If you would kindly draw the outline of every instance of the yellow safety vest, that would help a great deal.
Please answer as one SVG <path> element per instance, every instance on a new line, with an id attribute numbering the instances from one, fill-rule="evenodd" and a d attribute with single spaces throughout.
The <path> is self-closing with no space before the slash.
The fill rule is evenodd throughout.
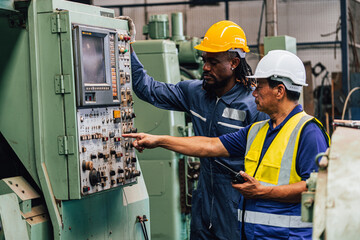
<path id="1" fill-rule="evenodd" d="M 280 130 L 273 140 L 263 157 L 261 162 L 259 165 L 259 161 L 261 153 L 269 127 L 268 120 L 255 123 L 250 127 L 247 138 L 247 142 L 245 158 L 245 170 L 250 176 L 254 176 L 259 182 L 266 186 L 272 186 L 285 185 L 300 182 L 301 178 L 296 171 L 296 159 L 300 135 L 304 126 L 311 120 L 317 123 L 329 141 L 329 138 L 321 123 L 318 120 L 302 111 L 302 112 L 296 114 L 289 119 Z"/>

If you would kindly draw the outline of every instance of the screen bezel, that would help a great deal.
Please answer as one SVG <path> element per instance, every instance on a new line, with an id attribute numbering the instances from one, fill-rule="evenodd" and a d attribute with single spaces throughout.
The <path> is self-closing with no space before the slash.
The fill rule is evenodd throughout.
<path id="1" fill-rule="evenodd" d="M 77 104 L 79 107 L 84 106 L 92 106 L 115 105 L 119 104 L 119 100 L 113 100 L 113 93 L 111 73 L 110 44 L 110 40 L 109 38 L 110 34 L 114 34 L 116 36 L 116 30 L 112 29 L 108 29 L 89 26 L 73 24 L 73 29 L 74 54 L 75 64 L 75 70 L 77 94 Z M 103 37 L 104 63 L 105 61 L 105 76 L 106 80 L 105 83 L 84 83 L 83 74 L 84 76 L 84 65 L 82 60 L 83 52 L 82 44 L 83 40 L 82 41 L 83 32 L 90 33 L 97 37 Z M 115 36 L 114 42 L 115 46 L 116 76 L 117 82 L 118 82 L 117 39 Z M 93 93 L 96 97 L 90 101 L 86 100 L 86 95 L 91 94 L 89 93 Z M 98 90 L 92 91 L 86 90 L 90 88 L 100 89 L 99 88 L 110 90 Z M 119 89 L 117 89 L 117 93 L 119 96 Z"/>

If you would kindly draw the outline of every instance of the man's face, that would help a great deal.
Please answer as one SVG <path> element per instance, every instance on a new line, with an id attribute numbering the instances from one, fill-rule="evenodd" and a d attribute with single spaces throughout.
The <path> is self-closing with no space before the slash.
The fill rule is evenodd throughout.
<path id="1" fill-rule="evenodd" d="M 229 84 L 230 80 L 233 75 L 233 70 L 231 70 L 231 60 L 226 52 L 214 53 L 207 52 L 203 52 L 202 57 L 204 61 L 203 72 L 203 78 L 206 82 L 209 88 L 215 90 L 224 87 Z"/>
<path id="2" fill-rule="evenodd" d="M 257 106 L 257 110 L 269 114 L 273 112 L 273 109 L 277 107 L 277 102 L 276 98 L 277 88 L 271 88 L 268 83 L 267 79 L 266 79 L 261 78 L 257 79 L 257 84 L 256 88 L 253 92 L 253 96 L 255 97 L 255 102 Z"/>

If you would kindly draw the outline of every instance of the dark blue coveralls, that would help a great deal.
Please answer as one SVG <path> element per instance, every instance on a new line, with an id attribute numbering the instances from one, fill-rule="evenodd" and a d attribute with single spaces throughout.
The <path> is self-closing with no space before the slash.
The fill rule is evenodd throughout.
<path id="1" fill-rule="evenodd" d="M 220 98 L 208 96 L 202 86 L 202 80 L 192 80 L 179 82 L 175 85 L 156 81 L 147 74 L 134 52 L 131 56 L 133 89 L 137 96 L 141 99 L 159 108 L 163 109 L 187 112 L 191 115 L 195 136 L 217 137 L 229 133 L 237 131 L 241 128 L 257 121 L 263 120 L 269 118 L 266 114 L 258 112 L 251 92 L 246 89 L 241 85 L 237 84 L 228 92 Z M 238 221 L 237 210 L 240 198 L 240 193 L 231 186 L 231 179 L 227 172 L 217 165 L 214 161 L 215 158 L 201 158 L 201 167 L 198 185 L 197 189 L 193 192 L 192 203 L 191 234 L 191 240 L 204 239 L 220 239 L 227 240 L 240 239 L 240 232 Z M 237 158 L 216 158 L 221 162 L 225 163 L 236 171 L 244 170 L 244 163 L 243 159 Z"/>

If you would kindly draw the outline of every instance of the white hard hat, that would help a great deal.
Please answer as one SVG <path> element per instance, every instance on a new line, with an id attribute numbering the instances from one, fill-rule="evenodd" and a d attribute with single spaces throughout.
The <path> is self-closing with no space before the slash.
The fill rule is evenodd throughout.
<path id="1" fill-rule="evenodd" d="M 286 88 L 291 91 L 301 92 L 303 86 L 307 86 L 306 81 L 306 75 L 305 68 L 301 60 L 294 54 L 288 51 L 284 50 L 272 50 L 266 55 L 261 59 L 256 68 L 254 76 L 246 76 L 249 78 L 272 78 L 270 79 L 283 82 Z"/>

